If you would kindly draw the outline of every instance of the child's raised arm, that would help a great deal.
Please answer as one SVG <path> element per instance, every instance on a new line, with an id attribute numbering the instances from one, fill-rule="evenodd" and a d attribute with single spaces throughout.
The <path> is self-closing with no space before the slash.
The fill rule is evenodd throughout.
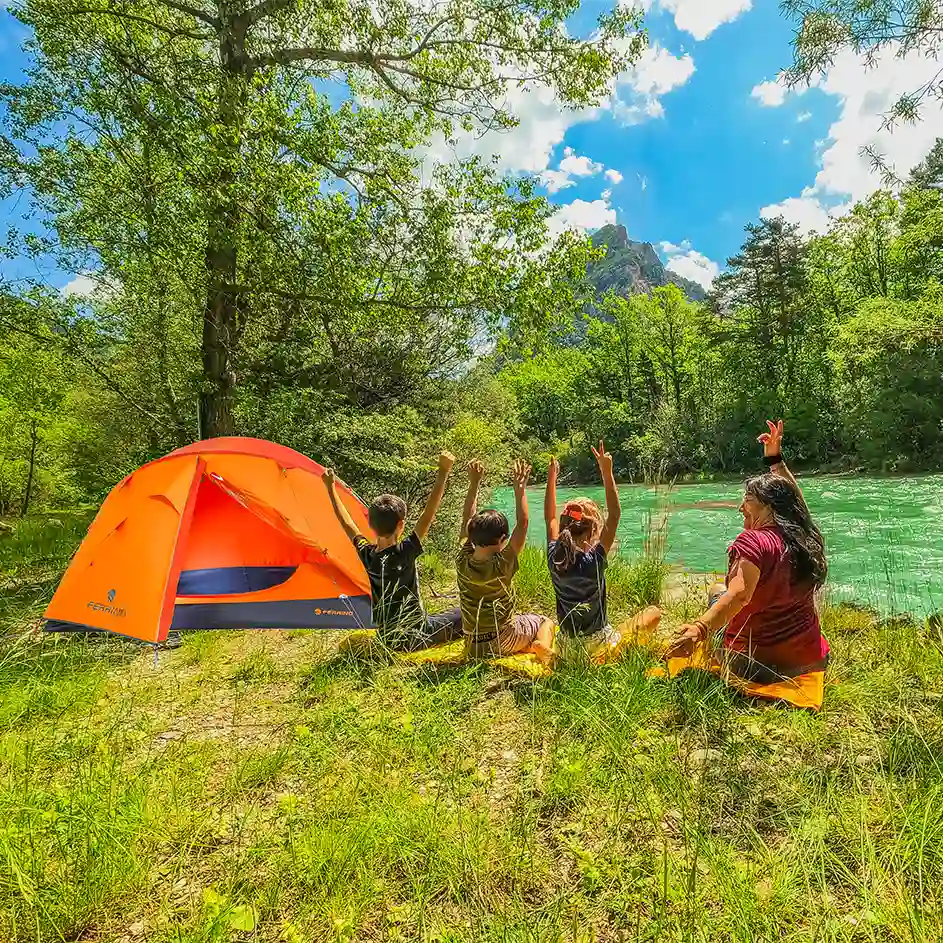
<path id="1" fill-rule="evenodd" d="M 611 453 L 606 452 L 604 442 L 600 439 L 599 450 L 592 450 L 598 464 L 605 489 L 607 513 L 607 518 L 600 536 L 600 543 L 608 555 L 615 541 L 618 527 L 621 517 L 621 504 L 613 472 L 613 461 Z"/>
<path id="2" fill-rule="evenodd" d="M 468 523 L 477 512 L 477 499 L 481 481 L 484 473 L 484 467 L 480 460 L 475 460 L 470 463 L 469 470 L 469 486 L 464 506 L 460 535 L 460 542 L 465 542 L 467 535 Z"/>
<path id="3" fill-rule="evenodd" d="M 425 541 L 445 493 L 447 481 L 455 460 L 453 454 L 443 450 L 439 457 L 437 478 L 433 490 L 415 527 L 415 532 L 421 543 Z"/>
<path id="4" fill-rule="evenodd" d="M 346 508 L 337 496 L 336 489 L 336 476 L 333 469 L 326 469 L 324 473 L 323 478 L 335 515 L 348 537 L 352 540 L 362 535 Z"/>
<path id="5" fill-rule="evenodd" d="M 511 549 L 518 556 L 525 546 L 529 522 L 529 512 L 526 489 L 531 470 L 531 466 L 521 459 L 515 461 L 512 473 L 512 482 L 515 494 L 516 508 L 516 521 L 514 529 L 510 536 L 509 545 Z"/>
<path id="6" fill-rule="evenodd" d="M 544 506 L 544 516 L 548 543 L 559 539 L 559 521 L 557 515 L 556 489 L 559 470 L 559 463 L 554 456 L 549 463 Z"/>

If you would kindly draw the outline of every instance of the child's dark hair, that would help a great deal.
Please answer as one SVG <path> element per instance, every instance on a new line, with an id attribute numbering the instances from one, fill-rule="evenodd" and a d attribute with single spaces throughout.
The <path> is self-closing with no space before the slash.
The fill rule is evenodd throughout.
<path id="1" fill-rule="evenodd" d="M 401 522 L 405 520 L 407 510 L 405 502 L 399 497 L 389 494 L 384 494 L 377 497 L 372 503 L 368 511 L 368 519 L 370 526 L 378 536 L 385 537 L 393 536 Z"/>
<path id="2" fill-rule="evenodd" d="M 559 537 L 550 560 L 551 565 L 556 572 L 561 573 L 568 571 L 576 560 L 577 553 L 576 542 L 590 539 L 597 534 L 601 526 L 601 517 L 598 506 L 590 499 L 580 499 L 567 504 L 561 517 Z"/>
<path id="3" fill-rule="evenodd" d="M 509 537 L 509 526 L 507 518 L 502 512 L 495 510 L 485 510 L 472 517 L 468 524 L 467 532 L 468 542 L 472 545 L 482 547 L 493 546 L 503 539 Z"/>

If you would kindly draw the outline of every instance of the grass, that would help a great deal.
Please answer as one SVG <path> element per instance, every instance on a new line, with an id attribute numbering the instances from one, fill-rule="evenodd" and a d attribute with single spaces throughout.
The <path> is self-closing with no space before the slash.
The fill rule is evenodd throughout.
<path id="1" fill-rule="evenodd" d="M 935 943 L 943 938 L 943 657 L 939 640 L 922 625 L 847 606 L 829 608 L 824 617 L 835 654 L 824 710 L 816 716 L 739 699 L 711 677 L 686 676 L 673 683 L 646 680 L 642 653 L 595 672 L 572 667 L 537 685 L 473 666 L 434 670 L 393 659 L 364 663 L 337 656 L 337 636 L 311 632 L 186 633 L 182 648 L 161 654 L 156 671 L 150 652 L 119 641 L 23 634 L 36 623 L 49 582 L 73 549 L 58 528 L 29 524 L 27 536 L 0 537 L 6 639 L 0 651 L 0 938 L 4 943 L 94 941 L 180 943 L 359 941 L 589 941 Z M 624 612 L 653 598 L 664 572 L 615 561 L 609 575 L 612 606 Z M 546 601 L 545 562 L 530 552 L 522 562 L 520 591 L 531 606 Z"/>
<path id="2" fill-rule="evenodd" d="M 648 605 L 658 604 L 662 598 L 669 569 L 662 560 L 652 557 L 629 560 L 614 555 L 609 561 L 606 576 L 608 605 L 613 623 L 621 621 Z M 519 557 L 519 569 L 513 581 L 519 609 L 550 613 L 555 612 L 555 598 L 545 550 L 527 545 Z"/>

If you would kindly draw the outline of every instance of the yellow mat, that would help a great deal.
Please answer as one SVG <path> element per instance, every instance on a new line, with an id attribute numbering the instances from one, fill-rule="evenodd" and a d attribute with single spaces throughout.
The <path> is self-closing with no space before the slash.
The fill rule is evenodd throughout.
<path id="1" fill-rule="evenodd" d="M 822 707 L 824 696 L 824 671 L 817 671 L 769 684 L 760 684 L 739 679 L 716 662 L 707 643 L 699 643 L 690 657 L 669 658 L 665 667 L 657 667 L 649 670 L 648 677 L 668 677 L 673 679 L 686 670 L 703 670 L 723 678 L 729 686 L 746 695 L 769 700 L 781 700 L 797 707 L 817 711 Z"/>
<path id="2" fill-rule="evenodd" d="M 469 662 L 464 641 L 456 642 L 408 653 L 400 653 L 397 657 L 409 663 L 443 666 L 464 664 Z M 520 654 L 501 658 L 487 659 L 487 663 L 516 674 L 534 679 L 549 676 L 552 670 L 532 654 Z M 351 631 L 340 644 L 339 649 L 342 653 L 361 654 L 371 649 L 376 643 L 376 630 Z"/>

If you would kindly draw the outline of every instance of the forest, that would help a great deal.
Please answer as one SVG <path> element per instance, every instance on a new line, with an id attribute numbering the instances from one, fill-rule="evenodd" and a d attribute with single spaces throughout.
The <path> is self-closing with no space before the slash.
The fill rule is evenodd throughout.
<path id="1" fill-rule="evenodd" d="M 603 17 L 593 45 L 560 35 L 558 15 L 578 5 L 549 2 L 538 28 L 513 7 L 477 4 L 474 23 L 457 1 L 440 21 L 403 3 L 379 26 L 364 25 L 360 59 L 328 42 L 343 8 L 270 0 L 221 16 L 168 0 L 109 6 L 79 15 L 50 0 L 32 0 L 14 13 L 32 32 L 32 65 L 24 83 L 0 87 L 7 129 L 0 142 L 0 196 L 22 200 L 42 226 L 11 233 L 0 251 L 12 258 L 52 259 L 63 270 L 81 273 L 88 290 L 66 296 L 33 277 L 0 283 L 0 516 L 97 502 L 119 479 L 143 463 L 201 436 L 236 434 L 275 439 L 332 466 L 356 489 L 418 496 L 429 485 L 434 455 L 447 446 L 462 460 L 482 456 L 499 484 L 513 453 L 524 453 L 539 472 L 556 453 L 570 481 L 593 478 L 588 444 L 604 437 L 623 479 L 741 473 L 756 466 L 755 428 L 769 414 L 788 422 L 791 459 L 800 467 L 898 472 L 931 468 L 943 461 L 939 397 L 943 382 L 943 143 L 911 172 L 837 218 L 828 233 L 807 239 L 783 219 L 758 220 L 704 302 L 692 304 L 673 284 L 631 296 L 598 293 L 593 281 L 607 250 L 574 232 L 552 236 L 551 207 L 532 176 L 507 176 L 481 158 L 429 165 L 422 149 L 431 139 L 484 123 L 512 125 L 515 117 L 494 104 L 488 89 L 526 62 L 572 108 L 598 100 L 613 75 L 637 58 L 645 43 L 638 14 L 621 8 Z M 495 59 L 477 39 L 484 28 L 503 52 Z M 358 103 L 337 96 L 339 84 L 358 91 Z M 321 30 L 322 46 L 310 38 L 311 22 Z"/>

